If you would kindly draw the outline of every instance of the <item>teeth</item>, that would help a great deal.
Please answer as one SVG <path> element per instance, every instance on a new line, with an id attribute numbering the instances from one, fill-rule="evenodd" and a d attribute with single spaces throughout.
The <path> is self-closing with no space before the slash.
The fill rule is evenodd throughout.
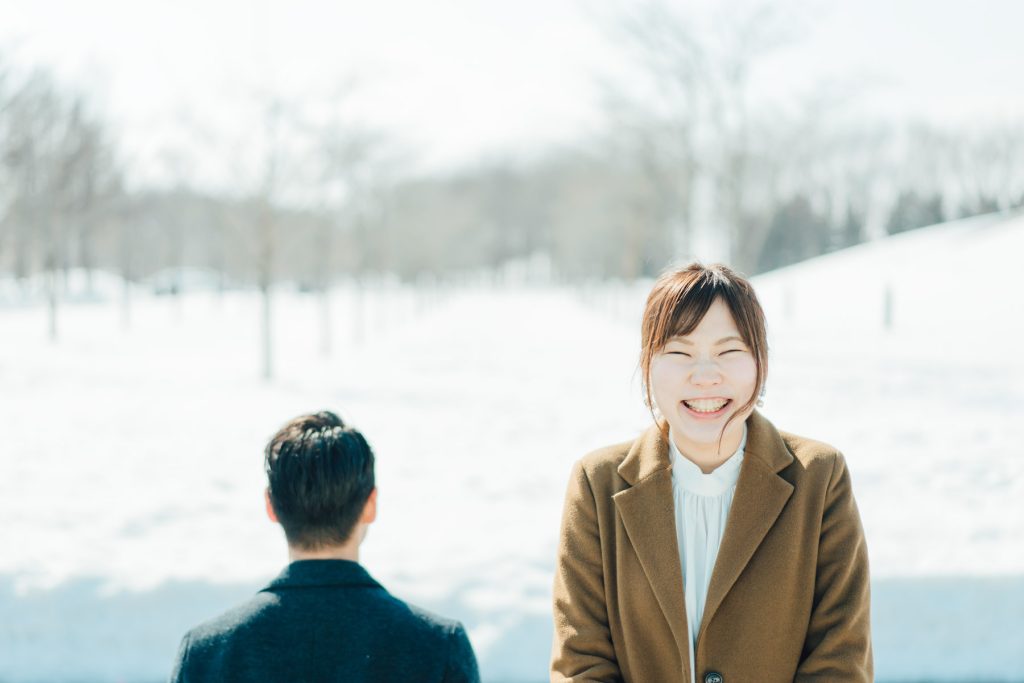
<path id="1" fill-rule="evenodd" d="M 683 402 L 694 411 L 704 413 L 711 413 L 716 412 L 722 408 L 728 401 L 728 399 L 699 399 L 701 400 L 685 401 Z"/>

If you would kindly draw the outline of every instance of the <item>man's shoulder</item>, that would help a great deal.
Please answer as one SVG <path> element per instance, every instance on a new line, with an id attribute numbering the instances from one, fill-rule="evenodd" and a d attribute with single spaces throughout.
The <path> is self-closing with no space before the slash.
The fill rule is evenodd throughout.
<path id="1" fill-rule="evenodd" d="M 186 639 L 192 649 L 220 643 L 227 639 L 240 630 L 244 630 L 248 625 L 265 617 L 273 610 L 278 600 L 276 595 L 266 592 L 259 592 L 248 600 L 226 611 L 195 626 L 186 633 Z"/>
<path id="2" fill-rule="evenodd" d="M 324 601 L 329 602 L 334 597 L 344 596 L 345 602 L 358 602 L 360 611 L 368 615 L 374 615 L 375 620 L 389 623 L 389 629 L 407 629 L 422 637 L 434 636 L 442 640 L 464 629 L 459 621 L 445 617 L 394 596 L 384 588 L 358 591 L 358 596 L 344 587 L 323 587 L 314 589 Z M 188 630 L 187 636 L 192 647 L 219 643 L 262 622 L 292 620 L 295 616 L 292 611 L 284 608 L 287 597 L 277 591 L 268 589 L 260 592 L 248 600 Z"/>
<path id="3" fill-rule="evenodd" d="M 461 623 L 395 597 L 381 586 L 327 586 L 284 588 L 271 586 L 236 607 L 191 629 L 181 643 L 175 671 L 187 671 L 202 681 L 220 680 L 224 672 L 280 670 L 309 673 L 337 666 L 347 666 L 358 673 L 367 661 L 389 662 L 382 671 L 391 671 L 380 680 L 398 680 L 408 672 L 421 670 L 441 672 L 454 667 L 473 672 L 476 665 L 467 633 Z M 318 652 L 313 661 L 300 653 Z M 251 680 L 239 673 L 233 680 Z"/>
<path id="4" fill-rule="evenodd" d="M 445 617 L 411 603 L 408 603 L 388 594 L 390 598 L 403 606 L 408 610 L 409 617 L 425 627 L 438 633 L 446 636 L 459 631 L 463 630 L 463 625 L 457 620 Z"/>
<path id="5" fill-rule="evenodd" d="M 436 657 L 440 652 L 443 660 L 443 669 L 442 680 L 454 683 L 479 683 L 480 678 L 476 658 L 464 627 L 459 621 L 443 617 L 422 608 L 406 603 L 411 615 L 434 634 L 436 638 L 421 638 L 424 647 L 431 648 L 430 652 Z M 440 639 L 436 646 L 431 646 L 430 641 Z"/>
<path id="6" fill-rule="evenodd" d="M 403 633 L 410 637 L 415 637 L 418 642 L 437 646 L 450 639 L 455 635 L 464 633 L 464 626 L 457 620 L 448 618 L 392 595 L 385 589 L 374 592 L 372 598 L 363 606 L 368 613 L 375 614 L 377 620 L 389 623 L 388 630 L 394 634 Z"/>

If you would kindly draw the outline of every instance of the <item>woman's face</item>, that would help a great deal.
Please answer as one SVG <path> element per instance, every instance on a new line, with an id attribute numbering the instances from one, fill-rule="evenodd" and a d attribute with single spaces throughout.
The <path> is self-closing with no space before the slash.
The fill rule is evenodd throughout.
<path id="1" fill-rule="evenodd" d="M 723 428 L 733 414 L 753 396 L 757 380 L 757 371 L 753 353 L 743 341 L 727 305 L 720 299 L 716 299 L 696 328 L 690 334 L 671 338 L 662 350 L 652 357 L 650 372 L 651 393 L 661 414 L 669 423 L 677 446 L 685 453 L 697 454 L 708 450 L 708 446 L 717 447 Z M 743 422 L 752 411 L 751 407 L 730 425 L 730 432 L 741 430 Z"/>

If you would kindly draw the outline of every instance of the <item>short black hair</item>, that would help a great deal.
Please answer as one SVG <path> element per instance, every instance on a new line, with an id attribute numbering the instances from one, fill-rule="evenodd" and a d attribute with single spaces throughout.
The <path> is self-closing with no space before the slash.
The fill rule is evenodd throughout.
<path id="1" fill-rule="evenodd" d="M 349 539 L 375 484 L 373 452 L 362 434 L 354 428 L 346 426 L 340 417 L 329 410 L 294 418 L 281 428 L 269 441 L 265 450 L 265 463 L 270 501 L 290 545 L 303 550 L 313 550 L 344 543 Z"/>

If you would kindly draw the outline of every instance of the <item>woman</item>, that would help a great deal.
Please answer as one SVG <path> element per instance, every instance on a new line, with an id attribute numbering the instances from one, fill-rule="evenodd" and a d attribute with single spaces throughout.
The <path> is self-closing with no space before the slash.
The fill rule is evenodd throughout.
<path id="1" fill-rule="evenodd" d="M 554 587 L 554 640 L 551 681 L 623 681 L 641 683 L 752 683 L 872 681 L 873 675 L 869 618 L 869 583 L 867 550 L 844 459 L 832 446 L 779 431 L 754 409 L 766 385 L 767 347 L 763 311 L 749 282 L 724 266 L 694 264 L 661 277 L 650 293 L 643 316 L 640 367 L 655 424 L 635 440 L 592 452 L 574 466 L 566 497 Z"/>

